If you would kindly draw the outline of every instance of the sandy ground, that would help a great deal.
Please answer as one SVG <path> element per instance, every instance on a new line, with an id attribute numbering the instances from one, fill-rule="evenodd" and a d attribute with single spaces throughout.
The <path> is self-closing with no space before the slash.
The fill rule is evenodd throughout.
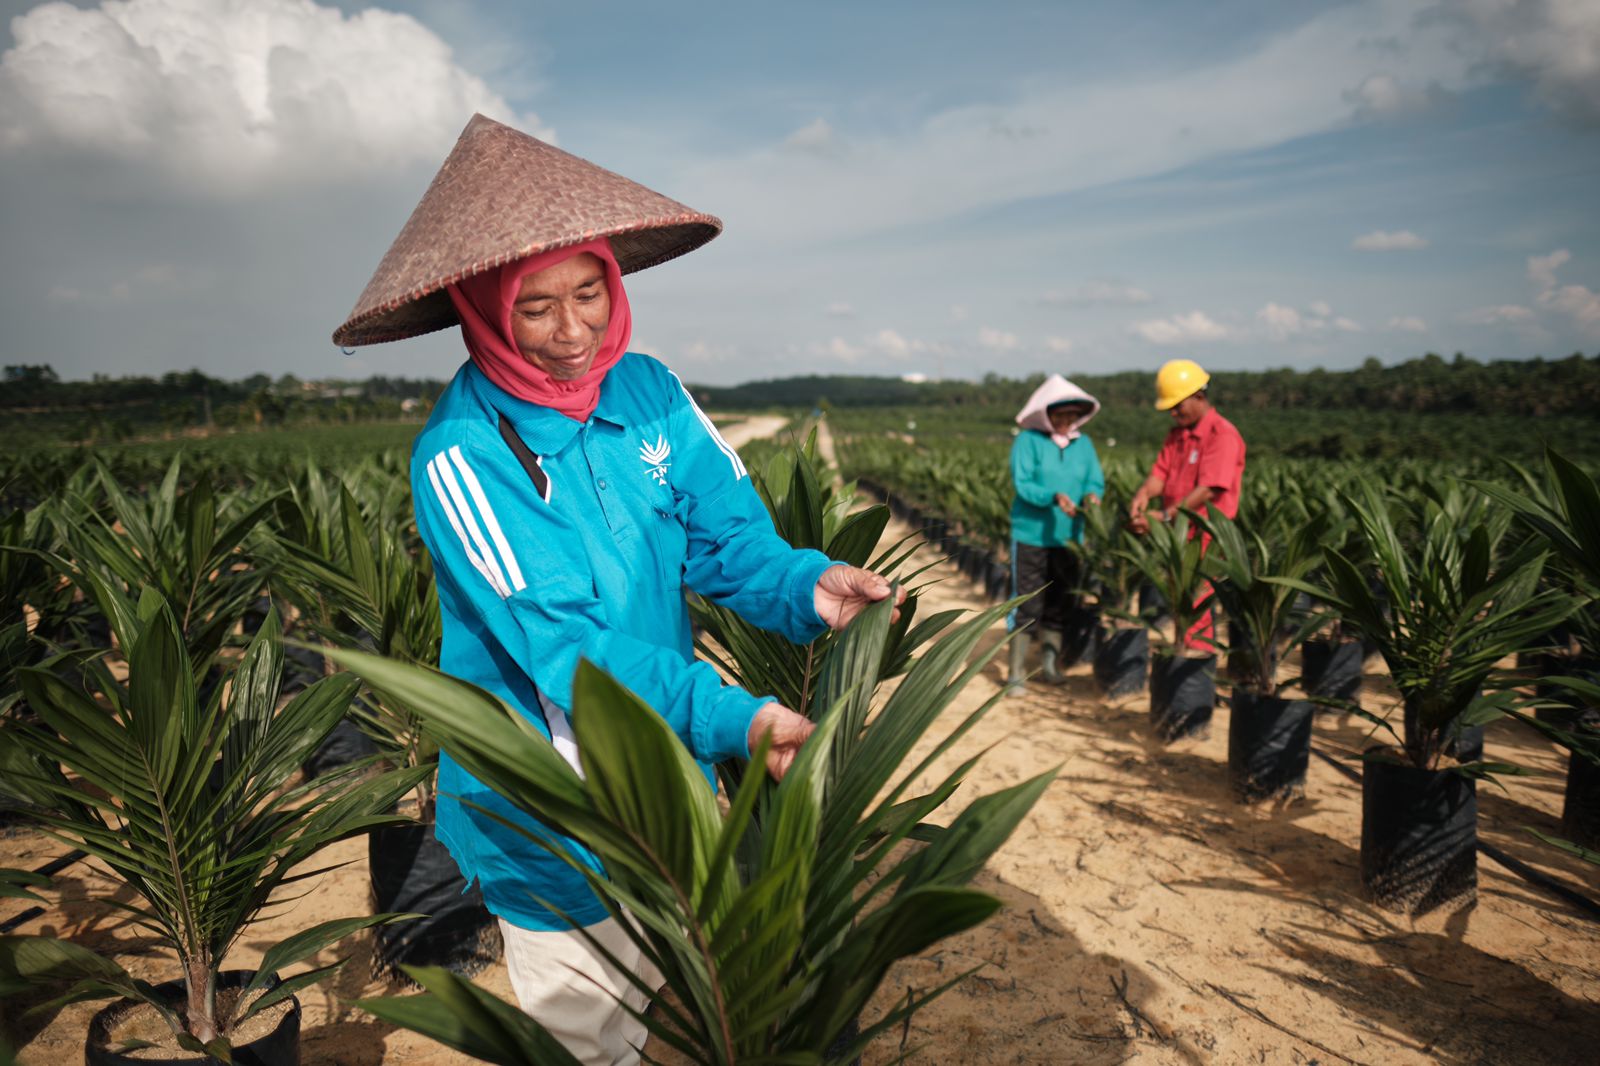
<path id="1" fill-rule="evenodd" d="M 928 1063 L 1505 1063 L 1594 1062 L 1600 1028 L 1600 926 L 1481 857 L 1477 904 L 1410 920 L 1376 910 L 1362 900 L 1358 877 L 1360 786 L 1314 758 L 1303 801 L 1278 810 L 1234 804 L 1226 784 L 1227 709 L 1218 707 L 1209 737 L 1162 746 L 1149 740 L 1143 697 L 1108 706 L 1095 692 L 1084 665 L 1059 689 L 1034 684 L 1023 698 L 1001 702 L 950 756 L 953 760 L 994 744 L 956 802 L 1059 766 L 1057 781 L 976 883 L 1007 904 L 991 922 L 894 968 L 868 1015 L 981 963 L 981 972 L 874 1045 L 864 1061 L 885 1064 L 912 1047 Z M 1526 835 L 1524 825 L 1556 832 L 1565 761 L 1552 747 L 1508 726 L 1489 729 L 1489 753 L 1532 768 L 1536 775 L 1479 789 L 1482 839 L 1594 896 L 1600 896 L 1600 876 Z M 348 1000 L 389 991 L 367 977 L 369 950 L 359 933 L 318 962 L 349 953 L 353 960 L 335 981 L 302 994 L 304 1064 L 447 1064 L 463 1060 L 414 1035 L 392 1029 L 347 1006 Z M 141 977 L 170 978 L 170 964 L 116 914 L 83 901 L 105 885 L 81 863 L 56 877 L 57 904 L 16 931 L 62 935 L 119 956 Z M 354 841 L 329 856 L 351 864 L 324 876 L 305 897 L 251 932 L 234 962 L 250 966 L 273 941 L 316 921 L 369 908 L 364 844 Z M 79 1059 L 92 1004 L 77 1004 L 23 1024 L 21 1062 L 40 1065 Z M 922 610 L 982 606 L 981 591 L 941 564 Z M 21 833 L 0 841 L 0 865 L 35 868 L 64 849 L 40 836 Z M 1326 751 L 1359 749 L 1369 727 L 1331 714 L 1317 723 L 1316 745 Z M 945 715 L 950 726 L 996 691 L 1003 669 L 994 661 Z M 476 980 L 503 998 L 511 996 L 503 966 L 494 966 Z M 1363 703 L 1382 707 L 1387 679 L 1372 673 L 1364 686 Z M 0 900 L 0 919 L 24 909 L 20 901 Z"/>

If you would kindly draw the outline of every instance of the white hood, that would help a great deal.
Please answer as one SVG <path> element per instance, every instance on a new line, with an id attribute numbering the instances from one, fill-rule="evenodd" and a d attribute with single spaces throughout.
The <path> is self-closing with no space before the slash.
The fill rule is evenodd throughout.
<path id="1" fill-rule="evenodd" d="M 1053 436 L 1055 432 L 1047 413 L 1049 407 L 1058 403 L 1079 402 L 1091 404 L 1093 409 L 1071 425 L 1066 436 L 1070 439 L 1078 436 L 1083 426 L 1099 412 L 1101 405 L 1094 397 L 1059 374 L 1052 374 L 1036 389 L 1026 402 L 1014 421 L 1022 428 L 1034 430 Z"/>

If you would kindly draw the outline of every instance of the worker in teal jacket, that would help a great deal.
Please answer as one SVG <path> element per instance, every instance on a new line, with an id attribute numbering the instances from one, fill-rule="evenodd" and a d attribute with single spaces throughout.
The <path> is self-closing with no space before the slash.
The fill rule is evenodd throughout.
<path id="1" fill-rule="evenodd" d="M 720 222 L 492 120 L 476 116 L 334 340 L 370 344 L 459 325 L 468 355 L 413 445 L 411 481 L 417 528 L 434 562 L 442 621 L 441 670 L 491 691 L 528 719 L 581 774 L 581 764 L 569 718 L 576 665 L 588 658 L 659 712 L 711 779 L 712 765 L 770 740 L 765 770 L 781 778 L 812 731 L 811 722 L 766 694 L 725 684 L 710 665 L 695 658 L 684 594 L 690 590 L 798 643 L 845 625 L 891 588 L 883 577 L 789 545 L 778 535 L 742 461 L 673 373 L 652 357 L 628 351 L 632 318 L 621 275 L 682 255 L 716 235 Z M 440 757 L 436 832 L 500 921 L 511 984 L 521 1006 L 585 1064 L 637 1063 L 646 1032 L 634 1016 L 660 977 L 580 874 L 525 835 L 554 836 L 444 753 Z M 572 840 L 553 841 L 598 870 L 596 860 Z"/>
<path id="2" fill-rule="evenodd" d="M 1062 684 L 1061 659 L 1064 631 L 1078 600 L 1082 578 L 1079 554 L 1066 545 L 1083 542 L 1083 507 L 1098 505 L 1106 484 L 1094 443 L 1081 429 L 1101 409 L 1098 400 L 1060 375 L 1051 375 L 1031 396 L 1016 419 L 1019 429 L 1011 451 L 1011 475 L 1015 493 L 1011 510 L 1011 558 L 1014 595 L 1035 594 L 1011 614 L 1011 629 L 1028 627 L 1012 639 L 1006 694 L 1017 695 L 1023 688 L 1032 636 L 1037 632 L 1041 645 L 1040 678 L 1050 684 Z"/>

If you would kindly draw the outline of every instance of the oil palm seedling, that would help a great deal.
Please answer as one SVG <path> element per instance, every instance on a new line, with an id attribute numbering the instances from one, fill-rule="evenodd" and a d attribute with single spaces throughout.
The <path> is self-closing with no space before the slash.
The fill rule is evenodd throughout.
<path id="1" fill-rule="evenodd" d="M 625 908 L 638 924 L 621 923 L 665 981 L 652 1011 L 634 1013 L 655 1039 L 696 1063 L 849 1061 L 875 1036 L 901 1023 L 965 974 L 887 1010 L 845 1045 L 826 1051 L 860 1014 L 893 962 L 988 918 L 999 901 L 966 886 L 1007 838 L 1053 778 L 1053 771 L 973 801 L 941 827 L 923 821 L 946 802 L 977 759 L 966 759 L 925 792 L 914 784 L 989 705 L 978 710 L 907 769 L 909 752 L 989 655 L 968 662 L 978 639 L 1005 608 L 994 608 L 959 625 L 930 646 L 873 715 L 871 679 L 891 636 L 891 604 L 870 606 L 843 634 L 820 679 L 818 728 L 780 784 L 746 774 L 724 811 L 685 747 L 654 711 L 586 662 L 578 669 L 571 716 L 583 770 L 580 777 L 523 717 L 479 689 L 426 669 L 355 652 L 333 651 L 333 657 L 423 716 L 453 758 L 543 825 L 594 852 L 606 872 L 602 876 L 548 837 L 535 837 L 581 872 L 615 916 Z M 364 1009 L 488 1061 L 519 1064 L 572 1062 L 535 1023 L 443 971 L 412 971 L 428 995 L 362 1002 Z"/>
<path id="2" fill-rule="evenodd" d="M 1538 544 L 1524 543 L 1512 551 L 1495 552 L 1505 526 L 1490 521 L 1456 489 L 1433 496 L 1397 498 L 1366 481 L 1341 494 L 1355 525 L 1360 564 L 1337 548 L 1325 549 L 1326 584 L 1289 583 L 1321 599 L 1379 649 L 1400 696 L 1402 729 L 1383 724 L 1398 743 L 1370 748 L 1364 760 L 1362 874 L 1369 895 L 1383 907 L 1419 913 L 1476 892 L 1476 777 L 1509 767 L 1472 758 L 1467 731 L 1503 715 L 1516 693 L 1493 684 L 1497 663 L 1564 618 L 1572 610 L 1569 597 L 1540 585 L 1546 552 Z"/>
<path id="3" fill-rule="evenodd" d="M 1545 722 L 1518 712 L 1518 717 L 1569 751 L 1568 775 L 1562 820 L 1564 836 L 1551 842 L 1581 849 L 1589 858 L 1600 849 L 1600 710 L 1600 618 L 1600 486 L 1590 474 L 1554 450 L 1547 448 L 1543 483 L 1530 481 L 1525 492 L 1492 483 L 1476 483 L 1479 489 L 1509 507 L 1555 556 L 1557 564 L 1550 568 L 1555 581 L 1570 591 L 1579 602 L 1569 622 L 1578 637 L 1581 652 L 1572 675 L 1549 678 L 1551 686 L 1566 690 L 1585 712 L 1566 721 Z"/>
<path id="4" fill-rule="evenodd" d="M 54 517 L 62 506 L 52 500 L 29 509 L 18 508 L 0 516 L 0 626 L 20 625 L 28 634 L 37 634 L 43 642 L 73 642 L 72 630 L 81 629 L 84 612 L 75 601 L 75 589 L 62 580 L 47 557 L 61 546 Z M 0 660 L 1 667 L 9 660 Z"/>
<path id="5" fill-rule="evenodd" d="M 1312 700 L 1321 706 L 1351 713 L 1359 711 L 1359 694 L 1366 661 L 1376 650 L 1335 612 L 1325 609 L 1307 594 L 1301 593 L 1307 605 L 1323 622 L 1301 641 L 1300 686 Z M 1335 546 L 1348 557 L 1360 550 L 1356 542 L 1353 522 L 1347 513 L 1336 485 L 1324 484 L 1300 493 L 1302 505 L 1294 516 L 1295 523 L 1317 528 L 1322 546 Z M 1307 576 L 1308 581 L 1320 584 L 1322 568 L 1321 559 Z"/>
<path id="6" fill-rule="evenodd" d="M 1320 623 L 1297 602 L 1303 594 L 1278 579 L 1301 580 L 1319 560 L 1319 531 L 1307 523 L 1277 525 L 1273 539 L 1217 513 L 1199 521 L 1212 540 L 1205 559 L 1215 601 L 1228 618 L 1229 677 L 1232 683 L 1229 731 L 1229 779 L 1236 797 L 1245 802 L 1269 798 L 1288 798 L 1302 793 L 1309 759 L 1313 711 L 1311 702 L 1284 698 L 1278 675 L 1284 654 Z"/>
<path id="7" fill-rule="evenodd" d="M 332 479 L 336 488 L 327 492 L 327 502 L 308 505 L 297 500 L 292 519 L 279 526 L 296 532 L 264 538 L 258 551 L 272 563 L 274 590 L 298 608 L 301 628 L 313 639 L 324 644 L 358 648 L 431 666 L 438 662 L 441 632 L 438 598 L 430 560 L 413 533 L 409 495 L 380 495 L 370 509 L 363 507 L 342 480 Z M 412 767 L 436 763 L 437 751 L 420 728 L 420 723 L 404 710 L 371 698 L 363 701 L 359 712 L 369 734 L 391 764 Z M 432 811 L 432 779 L 418 784 L 416 797 L 419 814 L 425 817 Z"/>
<path id="8" fill-rule="evenodd" d="M 899 621 L 891 622 L 876 655 L 868 661 L 855 651 L 843 676 L 838 656 L 845 654 L 842 636 L 828 632 L 802 650 L 722 609 L 699 612 L 704 627 L 726 651 L 700 641 L 702 651 L 719 660 L 726 672 L 750 691 L 796 694 L 802 702 L 794 705 L 815 720 L 840 696 L 826 687 L 823 679 L 847 676 L 862 690 L 848 713 L 850 737 L 865 729 L 871 695 L 880 683 L 907 670 L 917 649 L 946 630 L 961 612 L 945 611 L 913 626 L 918 594 L 913 589 L 901 606 Z M 864 566 L 888 519 L 887 508 L 880 505 L 852 512 L 853 498 L 847 486 L 832 487 L 811 440 L 805 447 L 773 454 L 756 486 L 773 517 L 777 532 L 794 547 L 821 546 L 831 558 Z M 728 792 L 737 792 L 748 772 L 749 762 L 732 759 L 718 768 Z M 760 848 L 757 843 L 766 803 L 761 802 L 753 817 L 754 829 L 741 848 L 737 859 L 747 868 Z M 909 554 L 902 542 L 883 553 L 870 568 L 892 574 Z"/>
<path id="9" fill-rule="evenodd" d="M 1207 732 L 1215 701 L 1216 653 L 1208 632 L 1202 633 L 1209 615 L 1213 591 L 1206 579 L 1203 541 L 1188 512 L 1181 512 L 1169 522 L 1152 523 L 1146 535 L 1126 538 L 1118 552 L 1133 565 L 1166 605 L 1166 621 L 1152 630 L 1162 649 L 1151 658 L 1151 725 L 1164 741 Z"/>
<path id="10" fill-rule="evenodd" d="M 188 486 L 181 483 L 182 460 L 175 456 L 156 488 L 142 496 L 128 491 L 104 463 L 97 466 L 95 505 L 65 509 L 54 516 L 60 532 L 60 549 L 43 555 L 96 606 L 120 646 L 127 647 L 138 629 L 139 602 L 151 591 L 164 599 L 180 630 L 190 663 L 202 678 L 209 672 L 244 613 L 265 587 L 265 577 L 240 547 L 272 507 L 271 495 L 238 491 L 219 494 L 209 473 L 202 471 Z"/>
<path id="11" fill-rule="evenodd" d="M 414 769 L 373 776 L 352 772 L 291 784 L 302 757 L 339 721 L 356 690 L 354 678 L 338 677 L 318 682 L 278 709 L 281 650 L 277 617 L 271 614 L 221 684 L 202 698 L 180 627 L 160 592 L 151 589 L 123 622 L 128 680 L 119 682 L 104 657 L 87 664 L 78 675 L 61 675 L 36 666 L 21 670 L 21 686 L 38 722 L 9 721 L 0 731 L 0 787 L 29 803 L 32 816 L 48 835 L 84 850 L 132 895 L 133 901 L 103 900 L 176 956 L 176 981 L 153 986 L 89 947 L 46 937 L 0 936 L 0 995 L 40 982 L 69 986 L 55 1003 L 121 996 L 131 1001 L 103 1010 L 91 1029 L 90 1062 L 146 1043 L 124 1039 L 121 1021 L 148 1011 L 146 1034 L 165 1025 L 169 1058 L 185 1052 L 229 1061 L 241 1023 L 266 1011 L 277 1017 L 264 1039 L 278 1061 L 291 1061 L 299 1014 L 292 995 L 335 971 L 338 961 L 280 980 L 277 972 L 307 960 L 356 930 L 408 916 L 381 914 L 322 921 L 268 948 L 255 972 L 223 970 L 244 932 L 285 899 L 279 891 L 313 875 L 297 869 L 320 849 L 395 820 L 387 812 L 419 775 Z"/>
<path id="12" fill-rule="evenodd" d="M 1102 693 L 1112 699 L 1130 695 L 1145 688 L 1149 662 L 1148 618 L 1134 604 L 1144 576 L 1126 551 L 1132 534 L 1125 528 L 1123 503 L 1129 494 L 1125 478 L 1108 478 L 1107 496 L 1098 507 L 1084 507 L 1084 540 L 1067 546 L 1079 555 L 1086 607 L 1103 628 L 1094 644 L 1093 675 Z"/>
<path id="13" fill-rule="evenodd" d="M 815 549 L 838 561 L 892 575 L 913 550 L 904 541 L 874 556 L 890 517 L 888 506 L 873 505 L 854 511 L 855 495 L 829 481 L 817 453 L 814 434 L 803 448 L 780 450 L 772 455 L 763 470 L 751 476 L 779 535 L 794 548 Z M 749 692 L 770 693 L 778 702 L 814 719 L 824 708 L 817 703 L 820 676 L 839 638 L 830 632 L 803 646 L 750 624 L 729 608 L 695 597 L 690 600 L 691 618 L 707 639 L 697 639 L 697 649 Z M 909 593 L 881 660 L 873 683 L 903 671 L 914 649 L 951 622 L 959 612 L 944 612 L 914 627 L 917 603 L 915 593 Z"/>
<path id="14" fill-rule="evenodd" d="M 364 506 L 340 479 L 325 479 L 314 470 L 282 501 L 283 525 L 295 535 L 273 538 L 260 549 L 272 560 L 275 586 L 299 608 L 304 630 L 323 646 L 352 648 L 431 667 L 438 663 L 441 635 L 440 612 L 431 562 L 415 536 L 409 494 L 405 477 L 370 471 L 364 481 L 368 503 Z M 393 974 L 401 964 L 440 964 L 470 976 L 500 956 L 499 930 L 475 886 L 470 886 L 433 832 L 438 747 L 411 710 L 369 690 L 358 695 L 351 717 L 387 765 L 424 770 L 413 788 L 415 822 L 377 828 L 369 837 L 369 873 L 377 909 L 423 912 L 428 917 L 375 930 L 377 965 Z"/>

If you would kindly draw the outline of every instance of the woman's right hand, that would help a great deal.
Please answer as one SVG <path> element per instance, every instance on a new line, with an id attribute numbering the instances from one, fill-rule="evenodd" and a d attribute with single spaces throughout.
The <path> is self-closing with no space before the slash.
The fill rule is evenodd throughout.
<path id="1" fill-rule="evenodd" d="M 802 745 L 815 729 L 814 724 L 807 718 L 774 701 L 763 706 L 752 720 L 748 735 L 749 748 L 753 752 L 758 747 L 762 737 L 770 733 L 772 740 L 766 756 L 766 768 L 773 779 L 781 781 L 797 756 Z"/>

